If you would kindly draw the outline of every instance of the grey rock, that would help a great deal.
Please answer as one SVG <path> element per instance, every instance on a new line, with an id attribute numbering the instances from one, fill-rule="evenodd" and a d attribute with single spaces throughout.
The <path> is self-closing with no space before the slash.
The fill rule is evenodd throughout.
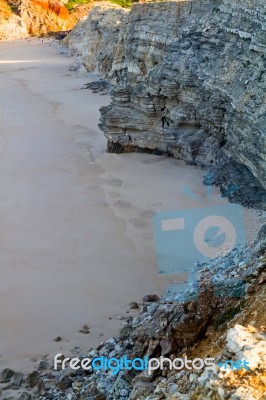
<path id="1" fill-rule="evenodd" d="M 95 358 L 99 356 L 99 355 L 98 351 L 94 350 L 92 350 L 89 352 L 89 356 L 92 358 Z"/>
<path id="2" fill-rule="evenodd" d="M 19 400 L 31 400 L 32 398 L 31 394 L 27 392 L 24 392 L 20 395 Z"/>
<path id="3" fill-rule="evenodd" d="M 178 385 L 176 384 L 170 384 L 168 388 L 168 393 L 171 395 L 173 395 L 178 392 Z"/>
<path id="4" fill-rule="evenodd" d="M 2 371 L 1 376 L 3 382 L 10 382 L 10 381 L 13 376 L 15 372 L 12 370 L 7 368 Z"/>
<path id="5" fill-rule="evenodd" d="M 15 373 L 12 377 L 10 381 L 11 384 L 15 386 L 20 386 L 23 380 L 23 374 L 21 373 Z"/>
<path id="6" fill-rule="evenodd" d="M 148 396 L 154 391 L 155 387 L 152 383 L 146 382 L 139 382 L 135 384 L 130 394 L 129 399 L 132 400 L 137 400 L 142 397 Z"/>
<path id="7" fill-rule="evenodd" d="M 121 389 L 119 393 L 121 395 L 119 396 L 126 397 L 127 398 L 129 393 L 128 390 L 124 389 Z"/>
<path id="8" fill-rule="evenodd" d="M 36 386 L 40 381 L 40 376 L 38 372 L 36 371 L 34 371 L 30 374 L 29 374 L 25 381 L 26 386 L 28 386 L 32 388 Z"/>
<path id="9" fill-rule="evenodd" d="M 192 374 L 189 375 L 189 381 L 192 383 L 197 381 L 198 377 L 197 375 L 192 373 Z"/>
<path id="10" fill-rule="evenodd" d="M 147 302 L 157 302 L 159 301 L 159 297 L 155 294 L 152 294 L 144 296 L 142 300 L 144 303 Z"/>
<path id="11" fill-rule="evenodd" d="M 131 309 L 138 309 L 139 307 L 138 303 L 136 302 L 132 302 L 128 304 L 128 308 Z"/>
<path id="12" fill-rule="evenodd" d="M 95 71 L 104 79 L 109 72 L 111 70 L 115 55 L 114 48 L 118 40 L 120 26 L 127 16 L 128 12 L 129 11 L 115 4 L 109 4 L 96 7 L 90 12 L 87 19 L 79 22 L 66 38 L 65 38 L 63 42 L 69 49 L 72 55 L 81 55 L 82 63 L 88 71 Z"/>
<path id="13" fill-rule="evenodd" d="M 39 367 L 38 369 L 40 370 L 44 370 L 49 368 L 49 362 L 46 360 L 42 360 L 41 362 L 40 360 Z"/>
<path id="14" fill-rule="evenodd" d="M 134 327 L 140 323 L 141 321 L 141 317 L 137 316 L 133 318 L 132 322 L 132 326 Z"/>

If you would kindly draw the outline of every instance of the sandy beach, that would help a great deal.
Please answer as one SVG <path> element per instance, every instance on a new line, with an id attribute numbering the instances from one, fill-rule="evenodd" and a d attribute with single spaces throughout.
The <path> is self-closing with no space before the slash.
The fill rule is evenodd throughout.
<path id="1" fill-rule="evenodd" d="M 61 352 L 67 355 L 73 350 L 77 352 L 95 345 L 105 338 L 117 334 L 122 322 L 116 316 L 126 315 L 128 302 L 139 301 L 144 294 L 155 293 L 161 295 L 168 284 L 174 281 L 173 277 L 160 275 L 157 268 L 151 219 L 155 212 L 204 206 L 208 201 L 208 194 L 202 183 L 204 172 L 167 157 L 142 154 L 106 154 L 106 141 L 98 127 L 100 106 L 109 104 L 109 95 L 94 94 L 89 90 L 80 90 L 89 80 L 87 76 L 68 70 L 74 60 L 46 42 L 26 41 L 0 44 L 0 222 L 0 370 L 6 367 L 31 371 L 39 358 Z M 253 238 L 260 227 L 254 214 L 250 212 L 248 227 L 249 239 Z M 187 186 L 199 197 L 195 200 L 181 190 Z M 86 324 L 90 329 L 90 333 L 85 335 L 78 331 Z M 58 336 L 62 336 L 62 342 L 53 341 Z M 214 189 L 214 197 L 219 195 L 218 189 Z"/>

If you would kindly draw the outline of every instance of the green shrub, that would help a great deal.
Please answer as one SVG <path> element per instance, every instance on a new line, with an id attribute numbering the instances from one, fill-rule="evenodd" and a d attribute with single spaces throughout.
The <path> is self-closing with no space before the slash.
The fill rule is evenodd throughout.
<path id="1" fill-rule="evenodd" d="M 74 9 L 76 5 L 77 6 L 83 4 L 87 4 L 91 2 L 93 0 L 69 0 L 68 3 L 65 4 L 65 7 L 70 11 Z"/>
<path id="2" fill-rule="evenodd" d="M 93 0 L 69 0 L 65 5 L 68 10 L 71 11 L 77 6 L 83 4 L 87 4 L 93 2 Z M 131 0 L 108 0 L 111 2 L 119 5 L 122 7 L 128 8 L 132 6 L 132 4 Z"/>
<path id="3" fill-rule="evenodd" d="M 120 6 L 125 8 L 129 8 L 133 5 L 132 4 L 131 0 L 109 0 L 110 2 L 120 5 Z"/>

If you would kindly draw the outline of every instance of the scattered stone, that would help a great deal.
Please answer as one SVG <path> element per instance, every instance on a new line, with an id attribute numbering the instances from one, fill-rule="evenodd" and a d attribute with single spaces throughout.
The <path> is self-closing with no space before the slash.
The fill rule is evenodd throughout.
<path id="1" fill-rule="evenodd" d="M 4 382 L 10 382 L 11 379 L 15 373 L 13 370 L 7 368 L 3 370 L 1 374 L 2 380 Z"/>
<path id="2" fill-rule="evenodd" d="M 192 383 L 196 382 L 198 378 L 198 376 L 197 375 L 192 373 L 192 374 L 189 375 L 189 381 Z"/>
<path id="3" fill-rule="evenodd" d="M 32 398 L 31 394 L 27 392 L 23 392 L 18 399 L 19 400 L 31 400 Z"/>
<path id="4" fill-rule="evenodd" d="M 30 374 L 29 374 L 25 381 L 26 386 L 28 386 L 32 388 L 36 386 L 40 381 L 40 376 L 38 372 L 36 371 L 34 371 Z"/>
<path id="5" fill-rule="evenodd" d="M 133 318 L 132 322 L 132 326 L 135 327 L 136 326 L 142 321 L 140 316 L 137 316 Z"/>
<path id="6" fill-rule="evenodd" d="M 120 340 L 126 340 L 130 335 L 132 331 L 132 328 L 130 327 L 123 327 L 120 331 L 120 332 L 119 336 Z"/>
<path id="7" fill-rule="evenodd" d="M 129 393 L 127 389 L 121 389 L 119 393 L 121 395 L 119 396 L 126 397 L 127 398 Z"/>
<path id="8" fill-rule="evenodd" d="M 131 309 L 138 309 L 139 307 L 138 303 L 136 302 L 132 302 L 128 304 L 128 308 Z"/>
<path id="9" fill-rule="evenodd" d="M 45 370 L 49 368 L 49 362 L 46 360 L 41 360 L 39 364 L 38 370 L 40 371 Z"/>
<path id="10" fill-rule="evenodd" d="M 130 394 L 129 399 L 132 400 L 137 400 L 140 398 L 146 398 L 153 392 L 155 388 L 154 384 L 153 384 L 149 382 L 137 382 L 133 387 L 133 389 Z"/>
<path id="11" fill-rule="evenodd" d="M 14 373 L 10 380 L 10 383 L 15 386 L 20 386 L 23 380 L 23 374 L 21 373 Z"/>
<path id="12" fill-rule="evenodd" d="M 65 391 L 69 388 L 72 387 L 73 381 L 74 380 L 70 379 L 67 375 L 66 377 L 62 377 L 64 378 L 57 384 L 57 386 L 61 391 Z"/>
<path id="13" fill-rule="evenodd" d="M 149 302 L 158 302 L 160 300 L 158 296 L 155 294 L 151 294 L 149 295 L 145 295 L 142 300 L 144 303 Z"/>
<path id="14" fill-rule="evenodd" d="M 85 334 L 89 334 L 90 332 L 89 327 L 87 325 L 83 325 L 82 329 L 79 330 L 80 333 Z"/>

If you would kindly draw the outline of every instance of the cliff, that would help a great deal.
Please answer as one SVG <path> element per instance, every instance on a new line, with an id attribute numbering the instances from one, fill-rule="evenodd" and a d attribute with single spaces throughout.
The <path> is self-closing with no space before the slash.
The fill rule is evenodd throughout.
<path id="1" fill-rule="evenodd" d="M 26 26 L 18 15 L 12 11 L 8 3 L 4 0 L 0 0 L 0 40 L 6 39 L 21 38 L 27 37 L 28 35 L 27 27 Z"/>
<path id="2" fill-rule="evenodd" d="M 266 170 L 266 106 L 265 95 L 266 83 L 265 64 L 266 42 L 266 3 L 262 0 L 196 0 L 190 1 L 136 4 L 120 24 L 120 11 L 117 15 L 119 22 L 114 40 L 109 41 L 98 52 L 98 38 L 105 29 L 102 19 L 102 12 L 98 10 L 98 25 L 96 12 L 86 22 L 87 47 L 84 62 L 89 70 L 95 69 L 95 59 L 100 59 L 96 71 L 113 85 L 111 106 L 101 108 L 101 126 L 108 140 L 108 149 L 113 152 L 132 151 L 147 151 L 168 154 L 207 169 L 206 183 L 219 185 L 226 196 L 243 204 L 265 208 Z M 93 29 L 97 26 L 98 33 Z"/>
<path id="3" fill-rule="evenodd" d="M 70 30 L 76 22 L 76 19 L 70 15 L 68 11 L 62 2 L 58 0 L 13 0 L 8 2 L 4 0 L 0 0 L 0 40 L 6 39 L 10 40 L 24 38 L 33 35 L 41 35 L 53 31 Z"/>
<path id="4" fill-rule="evenodd" d="M 81 57 L 83 65 L 85 66 L 88 71 L 92 71 L 97 73 L 101 76 L 105 77 L 112 68 L 115 54 L 114 50 L 117 44 L 119 36 L 121 24 L 126 21 L 129 10 L 123 8 L 115 4 L 105 1 L 98 3 L 89 13 L 87 19 L 79 21 L 67 37 L 63 40 L 63 44 L 69 47 L 70 54 Z"/>

